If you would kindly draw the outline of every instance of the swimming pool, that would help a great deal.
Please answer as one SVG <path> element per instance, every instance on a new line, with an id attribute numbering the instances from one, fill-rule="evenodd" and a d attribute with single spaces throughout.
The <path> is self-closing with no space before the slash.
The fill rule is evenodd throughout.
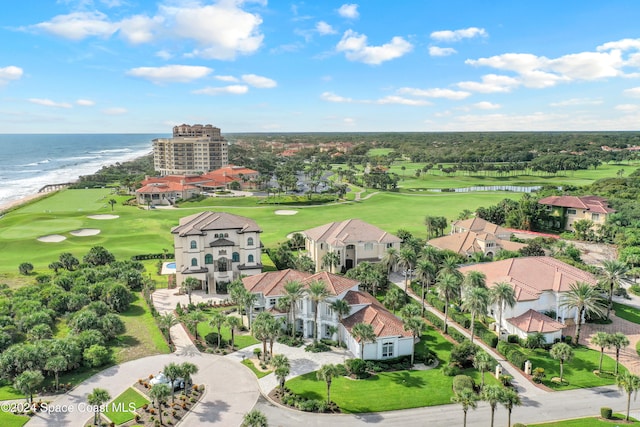
<path id="1" fill-rule="evenodd" d="M 176 267 L 176 263 L 174 262 L 169 262 L 171 263 L 167 263 L 166 266 L 168 268 L 175 269 Z"/>

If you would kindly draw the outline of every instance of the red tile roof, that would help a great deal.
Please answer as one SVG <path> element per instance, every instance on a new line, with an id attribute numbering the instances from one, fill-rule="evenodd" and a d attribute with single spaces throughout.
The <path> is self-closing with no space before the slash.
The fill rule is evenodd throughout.
<path id="1" fill-rule="evenodd" d="M 359 281 L 342 276 L 330 273 L 325 271 L 321 271 L 312 275 L 305 279 L 303 283 L 307 285 L 315 281 L 323 282 L 327 287 L 331 294 L 337 296 L 359 284 Z"/>
<path id="2" fill-rule="evenodd" d="M 469 255 L 475 252 L 480 252 L 483 250 L 477 240 L 488 240 L 496 243 L 496 247 L 486 249 L 494 252 L 500 249 L 505 249 L 511 251 L 515 251 L 526 246 L 525 244 L 500 239 L 491 234 L 485 233 L 478 234 L 472 231 L 468 231 L 460 233 L 456 233 L 429 240 L 428 244 L 442 250 L 450 250 L 465 255 Z"/>
<path id="3" fill-rule="evenodd" d="M 330 223 L 304 231 L 306 237 L 317 242 L 326 242 L 333 246 L 343 246 L 347 244 L 365 242 L 392 243 L 401 243 L 399 238 L 375 226 L 358 219 L 350 219 L 343 221 Z"/>
<path id="4" fill-rule="evenodd" d="M 460 267 L 458 270 L 465 274 L 471 271 L 478 271 L 485 274 L 488 287 L 492 287 L 499 282 L 509 283 L 514 289 L 517 301 L 526 301 L 537 300 L 543 292 L 551 291 L 558 292 L 565 292 L 569 290 L 571 285 L 577 282 L 585 282 L 594 286 L 598 283 L 596 277 L 589 273 L 550 257 L 526 257 L 509 259 Z"/>
<path id="5" fill-rule="evenodd" d="M 304 272 L 291 269 L 272 272 L 267 272 L 256 275 L 243 278 L 242 281 L 246 289 L 253 293 L 261 293 L 266 296 L 278 296 L 285 295 L 284 287 L 287 282 L 294 281 L 300 281 L 306 289 L 312 283 L 318 281 L 324 283 L 327 289 L 331 295 L 337 296 L 359 284 L 358 281 L 334 274 L 326 272 L 321 272 L 314 274 Z"/>
<path id="6" fill-rule="evenodd" d="M 538 203 L 546 205 L 588 210 L 595 213 L 612 213 L 616 211 L 608 206 L 608 202 L 605 198 L 597 196 L 562 196 L 550 196 L 539 200 Z"/>
<path id="7" fill-rule="evenodd" d="M 359 323 L 371 324 L 378 338 L 392 336 L 411 337 L 413 333 L 405 330 L 402 320 L 387 310 L 372 296 L 366 292 L 356 291 L 349 291 L 344 299 L 351 305 L 353 300 L 355 304 L 369 304 L 364 307 L 342 321 L 346 329 L 350 332 L 355 325 Z"/>
<path id="8" fill-rule="evenodd" d="M 164 183 L 150 183 L 145 185 L 136 191 L 136 193 L 142 193 L 140 194 L 151 193 L 180 192 L 191 189 L 197 189 L 197 187 L 193 185 L 188 184 L 184 184 L 173 182 L 168 182 Z"/>
<path id="9" fill-rule="evenodd" d="M 516 317 L 507 319 L 507 321 L 519 329 L 527 333 L 539 332 L 542 333 L 548 333 L 560 331 L 566 327 L 565 325 L 547 316 L 532 309 L 531 309 L 521 315 Z"/>

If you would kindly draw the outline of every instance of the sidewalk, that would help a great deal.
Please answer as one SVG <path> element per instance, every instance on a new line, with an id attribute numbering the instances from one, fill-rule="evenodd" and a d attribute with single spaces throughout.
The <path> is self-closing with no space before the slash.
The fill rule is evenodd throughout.
<path id="1" fill-rule="evenodd" d="M 476 344 L 495 359 L 499 363 L 503 370 L 503 374 L 513 376 L 512 384 L 521 395 L 525 395 L 529 397 L 539 396 L 548 394 L 548 392 L 536 386 L 530 381 L 524 375 L 520 370 L 516 368 L 507 361 L 494 349 L 488 346 L 478 338 L 473 342 Z M 397 273 L 391 273 L 388 279 L 404 291 L 404 277 Z M 449 317 L 448 326 L 454 328 L 466 337 L 470 338 L 469 332 L 453 321 Z M 425 303 L 425 309 L 444 320 L 444 314 L 429 305 Z M 409 295 L 416 301 L 421 302 L 420 298 L 410 292 Z"/>

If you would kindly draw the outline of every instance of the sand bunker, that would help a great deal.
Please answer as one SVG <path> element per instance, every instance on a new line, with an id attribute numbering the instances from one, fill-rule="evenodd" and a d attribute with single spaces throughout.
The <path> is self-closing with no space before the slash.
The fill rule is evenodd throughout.
<path id="1" fill-rule="evenodd" d="M 119 218 L 119 216 L 118 215 L 106 214 L 100 214 L 96 215 L 90 215 L 87 217 L 91 219 L 102 220 L 110 220 Z"/>
<path id="2" fill-rule="evenodd" d="M 95 229 L 83 228 L 85 229 L 81 229 L 75 230 L 70 232 L 71 235 L 76 236 L 84 237 L 85 236 L 93 236 L 98 234 L 102 231 L 99 229 Z"/>
<path id="3" fill-rule="evenodd" d="M 55 243 L 65 241 L 66 237 L 62 235 L 55 234 L 53 235 L 48 235 L 37 238 L 38 241 L 49 243 Z"/>
<path id="4" fill-rule="evenodd" d="M 295 210 L 276 210 L 274 213 L 274 214 L 279 215 L 287 215 L 287 216 L 291 215 L 295 215 L 299 212 Z"/>

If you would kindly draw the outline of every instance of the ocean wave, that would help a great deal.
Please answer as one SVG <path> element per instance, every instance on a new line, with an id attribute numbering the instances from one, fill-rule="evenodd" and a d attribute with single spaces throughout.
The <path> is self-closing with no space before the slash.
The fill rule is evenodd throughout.
<path id="1" fill-rule="evenodd" d="M 52 160 L 50 159 L 46 159 L 41 161 L 36 162 L 28 163 L 29 164 L 19 165 L 24 167 L 27 166 L 37 166 L 42 164 L 46 164 L 50 162 Z"/>
<path id="2" fill-rule="evenodd" d="M 87 152 L 90 154 L 100 154 L 119 153 L 129 152 L 133 151 L 129 148 L 122 148 L 120 149 L 108 149 L 97 151 L 93 151 Z"/>

